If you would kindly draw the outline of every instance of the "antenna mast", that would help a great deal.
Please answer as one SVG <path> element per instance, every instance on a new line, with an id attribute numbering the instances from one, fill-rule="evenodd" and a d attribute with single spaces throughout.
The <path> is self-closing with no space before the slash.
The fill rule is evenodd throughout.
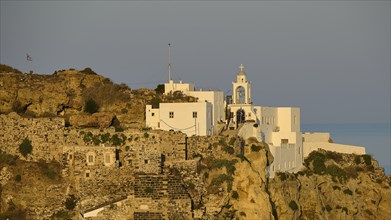
<path id="1" fill-rule="evenodd" d="M 171 44 L 169 42 L 168 47 L 169 45 L 168 52 L 168 79 L 169 81 L 168 82 L 172 81 L 171 80 L 171 69 L 170 56 L 171 50 L 170 52 L 171 48 Z"/>

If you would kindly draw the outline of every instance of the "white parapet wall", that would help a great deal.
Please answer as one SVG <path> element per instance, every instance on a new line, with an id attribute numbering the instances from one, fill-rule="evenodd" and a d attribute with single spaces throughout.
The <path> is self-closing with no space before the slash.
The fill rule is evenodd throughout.
<path id="1" fill-rule="evenodd" d="M 329 142 L 330 138 L 330 133 L 326 132 L 304 132 L 302 135 L 304 143 L 305 142 Z"/>
<path id="2" fill-rule="evenodd" d="M 329 151 L 332 151 L 340 153 L 349 154 L 355 154 L 359 155 L 366 154 L 365 147 L 361 146 L 345 145 L 347 144 L 330 143 L 329 141 L 331 140 L 330 135 L 330 133 L 326 132 L 306 132 L 302 134 L 303 140 L 303 149 L 304 157 L 306 157 L 313 151 L 315 151 L 321 149 Z"/>
<path id="3" fill-rule="evenodd" d="M 366 154 L 365 147 L 360 146 L 356 146 L 341 144 L 325 142 L 303 142 L 303 149 L 304 157 L 306 157 L 313 151 L 315 151 L 321 149 L 325 150 L 330 151 L 347 154 L 354 154 L 361 155 Z"/>

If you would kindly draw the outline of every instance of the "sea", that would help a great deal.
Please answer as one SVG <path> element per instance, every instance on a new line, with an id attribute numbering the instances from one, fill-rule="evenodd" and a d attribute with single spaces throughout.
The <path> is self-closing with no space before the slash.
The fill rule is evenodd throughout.
<path id="1" fill-rule="evenodd" d="M 329 132 L 332 140 L 336 143 L 351 145 L 362 146 L 366 148 L 366 153 L 371 155 L 379 162 L 380 166 L 384 168 L 386 174 L 391 174 L 391 134 L 390 130 L 391 126 L 391 123 L 356 123 L 354 124 L 302 124 L 300 129 L 304 132 Z"/>

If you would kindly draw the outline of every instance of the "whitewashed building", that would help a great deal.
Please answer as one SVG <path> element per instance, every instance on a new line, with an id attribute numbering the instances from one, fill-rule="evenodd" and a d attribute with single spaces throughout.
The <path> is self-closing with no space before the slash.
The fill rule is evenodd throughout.
<path id="1" fill-rule="evenodd" d="M 189 136 L 196 135 L 203 136 L 215 134 L 217 123 L 225 123 L 224 93 L 221 91 L 209 91 L 201 90 L 195 91 L 195 86 L 191 83 L 184 83 L 180 81 L 176 84 L 173 80 L 169 80 L 169 82 L 165 84 L 165 89 L 164 94 L 168 95 L 178 91 L 182 92 L 185 95 L 197 98 L 197 102 L 189 103 L 160 103 L 158 108 L 154 108 L 150 105 L 146 105 L 146 126 L 155 129 L 181 131 Z"/>
<path id="2" fill-rule="evenodd" d="M 254 137 L 263 142 L 267 143 L 274 159 L 268 168 L 270 178 L 274 177 L 276 172 L 297 172 L 302 168 L 304 158 L 312 151 L 319 149 L 324 149 L 344 153 L 348 153 L 365 154 L 365 148 L 354 146 L 331 143 L 329 141 L 329 134 L 311 133 L 302 133 L 300 126 L 300 108 L 292 107 L 279 107 L 257 106 L 253 105 L 251 90 L 251 82 L 247 80 L 247 75 L 243 69 L 244 69 L 242 64 L 236 77 L 236 81 L 232 82 L 232 96 L 224 100 L 224 94 L 220 91 L 196 91 L 194 84 L 181 82 L 177 83 L 170 79 L 165 85 L 165 94 L 167 95 L 179 91 L 186 95 L 198 98 L 197 102 L 189 103 L 160 103 L 159 108 L 154 108 L 150 105 L 146 105 L 146 126 L 156 129 L 181 131 L 189 136 L 196 135 L 202 136 L 215 134 L 217 124 L 223 122 L 226 124 L 226 129 L 234 130 L 238 129 L 238 135 L 245 139 L 250 137 Z"/>
<path id="3" fill-rule="evenodd" d="M 189 136 L 195 135 L 200 136 L 205 136 L 213 134 L 213 125 L 212 116 L 213 112 L 212 108 L 212 104 L 208 102 L 193 102 L 191 103 L 160 103 L 159 108 L 154 108 L 150 105 L 146 105 L 146 125 L 154 129 L 180 131 L 184 133 Z"/>
<path id="4" fill-rule="evenodd" d="M 243 69 L 243 65 L 241 65 L 240 70 L 237 74 L 236 81 L 232 83 L 232 102 L 228 104 L 229 117 L 227 120 L 227 129 L 239 129 L 239 136 L 245 139 L 251 137 L 255 137 L 260 141 L 267 143 L 274 158 L 273 162 L 269 167 L 269 172 L 271 178 L 277 172 L 285 172 L 283 171 L 293 172 L 297 171 L 301 168 L 303 161 L 303 157 L 302 134 L 300 130 L 300 109 L 292 107 L 276 107 L 254 106 L 251 99 L 251 83 L 247 79 L 247 75 Z"/>

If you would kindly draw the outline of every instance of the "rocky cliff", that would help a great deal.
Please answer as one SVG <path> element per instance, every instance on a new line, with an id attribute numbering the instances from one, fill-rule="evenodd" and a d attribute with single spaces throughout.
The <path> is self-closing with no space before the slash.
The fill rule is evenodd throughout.
<path id="1" fill-rule="evenodd" d="M 15 71 L 11 73 L 0 73 L 0 124 L 2 128 L 0 134 L 0 219 L 76 219 L 80 214 L 97 208 L 102 209 L 95 219 L 186 219 L 190 218 L 199 219 L 387 219 L 391 214 L 391 179 L 370 155 L 357 156 L 324 151 L 312 152 L 305 161 L 302 171 L 296 174 L 278 173 L 274 179 L 268 178 L 267 166 L 273 161 L 267 145 L 252 138 L 241 140 L 234 131 L 226 131 L 219 135 L 207 137 L 190 137 L 186 139 L 181 132 L 151 131 L 144 127 L 144 106 L 148 103 L 155 105 L 160 102 L 197 101 L 193 98 L 181 95 L 165 96 L 148 89 L 130 90 L 126 85 L 116 85 L 106 78 L 89 71 L 66 70 L 50 75 L 24 74 Z M 31 147 L 30 152 L 24 156 L 24 142 Z M 89 154 L 94 159 L 91 165 Z"/>
<path id="2" fill-rule="evenodd" d="M 119 121 L 122 128 L 141 128 L 145 126 L 144 119 L 145 104 L 157 104 L 162 101 L 169 102 L 189 101 L 191 102 L 196 100 L 191 97 L 187 97 L 180 94 L 175 94 L 172 96 L 165 96 L 153 90 L 144 89 L 132 90 L 125 84 L 116 84 L 112 82 L 107 78 L 97 74 L 89 68 L 80 71 L 72 69 L 59 71 L 49 75 L 36 74 L 32 73 L 28 74 L 24 74 L 10 67 L 0 69 L 0 113 L 8 113 L 13 111 L 28 117 L 54 117 L 61 116 L 66 118 L 67 124 L 79 127 L 99 127 L 103 128 L 113 125 L 113 119 L 117 118 L 117 127 Z M 91 113 L 99 113 L 91 117 Z"/>

